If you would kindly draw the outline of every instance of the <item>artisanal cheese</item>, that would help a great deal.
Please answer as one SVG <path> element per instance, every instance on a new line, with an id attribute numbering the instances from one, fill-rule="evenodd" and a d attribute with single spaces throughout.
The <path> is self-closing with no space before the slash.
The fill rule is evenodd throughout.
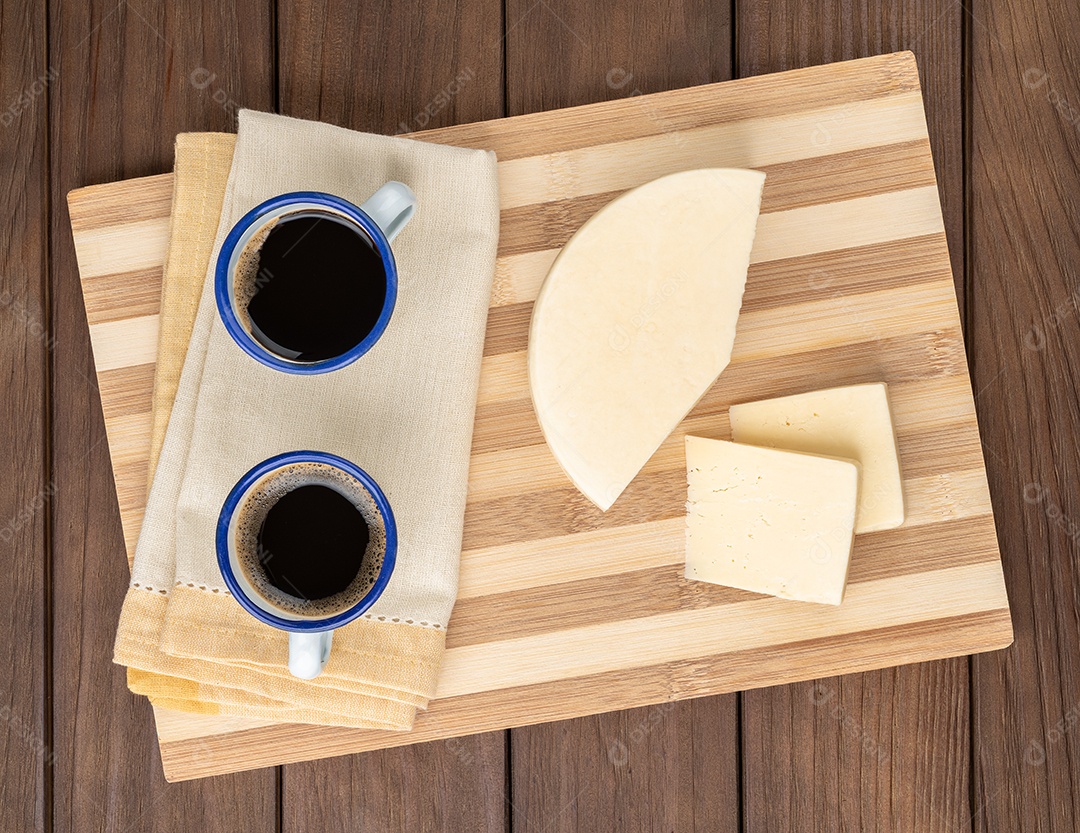
<path id="1" fill-rule="evenodd" d="M 565 246 L 551 268 L 534 307 L 528 353 L 529 378 L 536 415 L 550 449 L 576 487 L 602 510 L 607 510 L 729 362 L 758 217 L 764 174 L 747 170 L 706 169 L 665 176 L 620 196 L 585 223 Z"/>
<path id="2" fill-rule="evenodd" d="M 836 605 L 842 600 L 850 560 L 858 487 L 858 465 L 850 461 L 690 436 L 686 437 L 688 488 L 685 577 L 790 599 Z"/>
<path id="3" fill-rule="evenodd" d="M 852 459 L 859 462 L 863 478 L 855 529 L 856 534 L 898 527 L 904 520 L 903 489 L 896 438 L 889 407 L 887 384 L 875 383 L 830 389 L 730 406 L 730 417 L 733 439 L 738 442 Z"/>

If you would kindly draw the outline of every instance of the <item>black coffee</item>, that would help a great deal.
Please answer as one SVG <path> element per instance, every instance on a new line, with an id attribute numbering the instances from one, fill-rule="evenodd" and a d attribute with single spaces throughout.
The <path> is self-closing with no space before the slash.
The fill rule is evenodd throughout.
<path id="1" fill-rule="evenodd" d="M 351 585 L 358 575 L 370 536 L 367 524 L 357 507 L 343 495 L 330 487 L 312 484 L 303 486 L 284 495 L 269 510 L 257 538 L 264 570 L 271 584 L 286 593 L 301 599 L 316 601 L 341 593 Z"/>
<path id="2" fill-rule="evenodd" d="M 275 606 L 303 616 L 327 617 L 355 605 L 369 592 L 378 577 L 385 553 L 385 527 L 372 497 L 356 479 L 335 467 L 320 463 L 297 463 L 270 475 L 253 488 L 238 511 L 235 535 L 239 566 L 258 595 Z"/>
<path id="3" fill-rule="evenodd" d="M 236 294 L 253 336 L 272 352 L 298 362 L 315 362 L 340 356 L 359 344 L 373 329 L 383 309 L 387 289 L 384 263 L 372 240 L 357 226 L 329 212 L 300 211 L 280 217 L 265 231 L 251 240 L 237 264 Z"/>

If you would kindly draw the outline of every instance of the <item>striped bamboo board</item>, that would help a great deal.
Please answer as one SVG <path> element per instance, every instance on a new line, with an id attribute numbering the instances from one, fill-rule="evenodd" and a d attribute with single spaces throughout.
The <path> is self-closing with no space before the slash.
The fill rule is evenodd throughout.
<path id="1" fill-rule="evenodd" d="M 358 731 L 157 712 L 166 777 L 175 780 L 385 747 L 661 702 L 999 648 L 1011 643 L 1012 631 L 916 68 L 910 52 L 417 134 L 428 141 L 494 149 L 498 153 L 502 207 L 500 248 L 487 332 L 472 454 L 460 581 L 437 698 L 409 733 Z M 601 514 L 571 486 L 543 442 L 528 396 L 525 350 L 532 301 L 558 249 L 587 217 L 624 190 L 677 170 L 710 166 L 753 167 L 767 172 L 763 208 L 731 365 L 608 513 Z M 729 403 L 872 380 L 890 383 L 909 516 L 902 527 L 857 538 L 846 599 L 839 608 L 795 603 L 683 580 L 684 433 L 727 438 Z M 128 551 L 137 537 L 144 502 L 160 283 L 170 203 L 170 174 L 72 191 L 69 205 Z"/>

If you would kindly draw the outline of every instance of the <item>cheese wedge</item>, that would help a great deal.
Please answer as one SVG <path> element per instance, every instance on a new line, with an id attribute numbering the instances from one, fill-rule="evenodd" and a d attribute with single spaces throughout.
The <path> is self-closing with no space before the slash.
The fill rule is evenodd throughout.
<path id="1" fill-rule="evenodd" d="M 730 420 L 733 439 L 738 442 L 852 459 L 860 463 L 863 478 L 855 529 L 856 534 L 894 528 L 903 523 L 905 517 L 902 478 L 897 444 L 885 383 L 873 383 L 817 391 L 730 406 Z"/>
<path id="2" fill-rule="evenodd" d="M 579 490 L 602 510 L 607 510 L 730 361 L 760 204 L 765 174 L 747 170 L 709 169 L 683 172 L 664 177 L 626 193 L 598 212 L 571 238 L 553 264 L 533 308 L 528 355 L 529 383 L 538 420 L 553 455 Z"/>
<path id="3" fill-rule="evenodd" d="M 837 605 L 842 601 L 851 553 L 858 487 L 858 465 L 848 461 L 688 436 L 686 440 L 688 487 L 685 577 L 795 600 Z"/>

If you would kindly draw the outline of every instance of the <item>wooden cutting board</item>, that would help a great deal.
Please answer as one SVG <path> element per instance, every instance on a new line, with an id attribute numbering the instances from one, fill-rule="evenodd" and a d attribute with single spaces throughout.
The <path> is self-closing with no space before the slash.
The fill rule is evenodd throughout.
<path id="1" fill-rule="evenodd" d="M 910 52 L 887 56 L 550 112 L 425 132 L 423 140 L 497 150 L 502 204 L 500 250 L 486 338 L 471 464 L 459 592 L 436 699 L 409 733 L 359 731 L 156 712 L 165 776 L 178 780 L 1005 647 L 1013 637 L 915 62 Z M 607 514 L 600 513 L 571 486 L 543 442 L 528 396 L 525 354 L 531 303 L 558 249 L 584 220 L 622 191 L 671 172 L 705 166 L 753 167 L 768 173 L 764 201 L 732 364 Z M 683 580 L 684 433 L 727 438 L 729 403 L 873 380 L 889 382 L 901 452 L 908 517 L 902 528 L 858 537 L 846 599 L 839 609 L 785 601 Z M 134 548 L 144 504 L 160 284 L 170 206 L 171 174 L 75 190 L 69 204 L 127 548 Z"/>

